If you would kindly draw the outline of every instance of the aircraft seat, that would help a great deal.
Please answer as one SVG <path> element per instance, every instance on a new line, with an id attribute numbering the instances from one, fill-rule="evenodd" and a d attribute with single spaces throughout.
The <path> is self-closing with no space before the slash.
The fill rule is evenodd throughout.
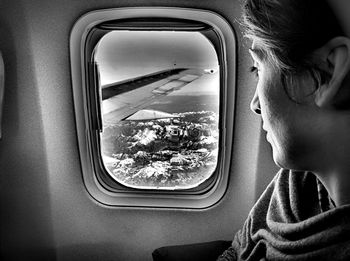
<path id="1" fill-rule="evenodd" d="M 202 243 L 189 244 L 185 245 L 178 245 L 160 247 L 152 252 L 153 261 L 191 261 L 195 260 L 208 261 L 215 261 L 218 257 L 220 255 L 231 245 L 232 241 L 217 240 L 219 241 L 214 241 Z"/>

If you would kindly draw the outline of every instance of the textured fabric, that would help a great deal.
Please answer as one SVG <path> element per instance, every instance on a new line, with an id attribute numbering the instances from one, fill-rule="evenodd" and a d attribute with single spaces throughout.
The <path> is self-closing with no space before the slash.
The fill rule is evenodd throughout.
<path id="1" fill-rule="evenodd" d="M 322 260 L 350 260 L 350 205 L 333 208 L 328 203 L 328 209 L 326 209 L 325 199 L 320 199 L 320 195 L 325 195 L 325 189 L 320 187 L 320 183 L 312 173 L 281 170 L 275 177 L 252 209 L 243 227 L 235 236 L 231 247 L 224 252 L 217 261 L 240 260 Z"/>

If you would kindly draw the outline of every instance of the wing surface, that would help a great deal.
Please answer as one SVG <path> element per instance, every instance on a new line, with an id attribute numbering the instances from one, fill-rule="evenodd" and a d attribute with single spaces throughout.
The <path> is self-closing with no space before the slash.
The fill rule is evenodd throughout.
<path id="1" fill-rule="evenodd" d="M 173 92 L 180 89 L 199 78 L 205 73 L 204 70 L 198 69 L 178 69 L 176 70 L 172 70 L 149 76 L 141 77 L 102 89 L 102 97 L 103 101 L 102 104 L 103 120 L 104 124 L 111 124 L 116 123 L 145 108 L 154 102 L 159 100 Z"/>

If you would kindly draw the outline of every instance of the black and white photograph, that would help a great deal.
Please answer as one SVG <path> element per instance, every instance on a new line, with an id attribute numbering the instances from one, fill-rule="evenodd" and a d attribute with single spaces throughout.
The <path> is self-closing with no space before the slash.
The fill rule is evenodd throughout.
<path id="1" fill-rule="evenodd" d="M 350 254 L 350 1 L 341 0 L 45 0 L 0 0 L 0 260 L 9 261 L 323 261 L 349 261 Z"/>

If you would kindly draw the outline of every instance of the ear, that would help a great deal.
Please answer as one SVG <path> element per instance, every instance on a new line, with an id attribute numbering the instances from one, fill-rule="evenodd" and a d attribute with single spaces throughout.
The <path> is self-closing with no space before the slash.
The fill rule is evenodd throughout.
<path id="1" fill-rule="evenodd" d="M 315 53 L 317 62 L 321 69 L 326 72 L 329 76 L 328 80 L 321 83 L 321 85 L 317 91 L 315 98 L 315 103 L 320 107 L 331 107 L 346 77 L 350 70 L 350 39 L 346 37 L 337 37 L 332 39 L 319 49 Z"/>

